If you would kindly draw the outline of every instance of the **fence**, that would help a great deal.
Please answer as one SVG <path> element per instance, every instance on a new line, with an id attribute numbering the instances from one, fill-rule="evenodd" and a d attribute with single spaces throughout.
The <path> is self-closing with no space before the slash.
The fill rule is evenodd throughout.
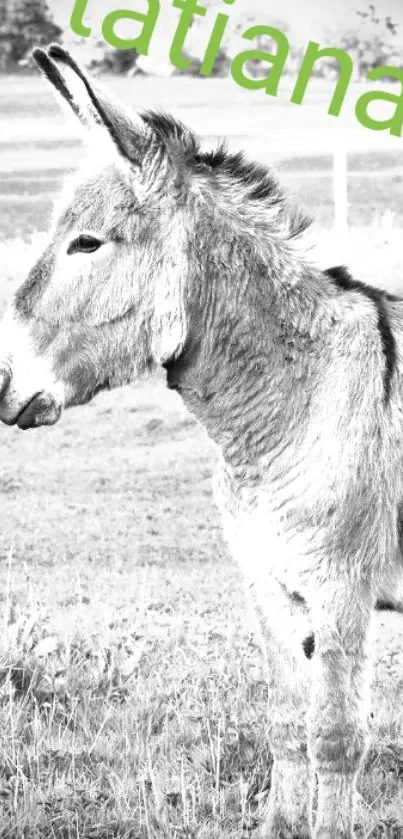
<path id="1" fill-rule="evenodd" d="M 334 150 L 333 163 L 333 189 L 334 211 L 334 226 L 338 234 L 348 233 L 348 164 L 347 149 L 344 143 L 340 142 L 340 145 Z"/>

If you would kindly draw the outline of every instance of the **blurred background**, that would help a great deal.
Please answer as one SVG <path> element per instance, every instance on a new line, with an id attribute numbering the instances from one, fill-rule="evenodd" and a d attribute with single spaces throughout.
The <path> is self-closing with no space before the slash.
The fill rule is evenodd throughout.
<path id="1" fill-rule="evenodd" d="M 100 395 L 89 405 L 68 411 L 57 426 L 27 434 L 0 426 L 0 837 L 11 839 L 123 838 L 130 839 L 237 839 L 251 836 L 270 784 L 270 756 L 266 739 L 267 689 L 264 663 L 247 612 L 242 581 L 225 547 L 210 487 L 216 455 L 202 430 L 184 410 L 178 396 L 166 390 L 162 375 L 136 386 Z M 103 15 L 123 5 L 121 0 L 89 0 L 85 21 L 93 27 L 90 39 L 78 39 L 69 28 L 73 0 L 0 0 L 0 314 L 44 245 L 52 207 L 65 175 L 79 165 L 82 157 L 78 126 L 64 117 L 49 86 L 39 76 L 28 58 L 33 46 L 60 40 L 122 99 L 134 107 L 165 107 L 199 132 L 206 147 L 227 136 L 230 147 L 275 167 L 285 187 L 314 217 L 312 257 L 325 266 L 346 263 L 358 278 L 402 294 L 403 155 L 402 139 L 361 127 L 353 110 L 369 69 L 383 64 L 403 67 L 403 8 L 401 0 L 386 2 L 301 0 L 237 0 L 232 7 L 208 0 L 209 14 L 192 27 L 186 45 L 192 68 L 188 75 L 175 72 L 167 57 L 179 14 L 164 0 L 148 58 L 110 49 L 100 36 Z M 403 713 L 403 628 L 401 616 L 378 615 L 372 650 L 376 659 L 373 699 L 373 741 L 360 781 L 357 837 L 403 837 Z M 229 77 L 230 57 L 243 49 L 241 35 L 252 22 L 273 24 L 288 35 L 292 50 L 277 98 L 241 89 Z M 344 48 L 355 60 L 355 76 L 339 119 L 327 115 L 336 77 L 332 61 L 320 61 L 301 107 L 289 103 L 297 72 L 309 40 Z M 197 71 L 218 10 L 230 14 L 231 24 L 212 79 L 200 79 Z M 127 0 L 127 6 L 146 11 L 146 0 Z"/>

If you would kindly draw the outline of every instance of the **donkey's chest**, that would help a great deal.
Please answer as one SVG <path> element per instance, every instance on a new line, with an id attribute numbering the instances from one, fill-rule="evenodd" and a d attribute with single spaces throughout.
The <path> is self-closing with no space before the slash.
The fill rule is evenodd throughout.
<path id="1" fill-rule="evenodd" d="M 379 504 L 371 497 L 366 498 L 362 491 L 360 503 L 342 497 L 322 485 L 310 487 L 298 496 L 289 485 L 287 494 L 279 497 L 272 485 L 249 488 L 235 486 L 224 469 L 219 469 L 215 481 L 215 498 L 221 512 L 225 538 L 232 554 L 240 566 L 249 584 L 263 588 L 270 585 L 271 579 L 279 582 L 290 591 L 306 591 L 314 589 L 335 573 L 354 577 L 358 573 L 371 577 L 384 576 L 391 557 L 396 555 L 396 522 L 386 514 L 383 503 Z"/>
<path id="2" fill-rule="evenodd" d="M 262 507 L 251 511 L 246 511 L 235 516 L 224 509 L 222 515 L 224 534 L 232 555 L 239 565 L 248 583 L 258 587 L 266 587 L 274 579 L 281 583 L 289 590 L 298 590 L 305 586 L 305 581 L 311 576 L 312 562 L 307 549 L 307 540 L 303 533 L 291 540 L 277 520 Z"/>
<path id="3" fill-rule="evenodd" d="M 234 492 L 222 471 L 217 472 L 214 488 L 215 500 L 220 510 L 225 538 L 231 552 L 247 580 L 250 584 L 264 586 L 274 578 L 293 590 L 301 585 L 302 579 L 310 571 L 311 561 L 307 547 L 307 534 L 303 532 L 290 534 L 284 524 L 284 518 L 273 511 L 269 496 L 265 493 L 259 493 L 261 499 L 257 498 L 255 492 L 246 490 L 240 493 Z"/>

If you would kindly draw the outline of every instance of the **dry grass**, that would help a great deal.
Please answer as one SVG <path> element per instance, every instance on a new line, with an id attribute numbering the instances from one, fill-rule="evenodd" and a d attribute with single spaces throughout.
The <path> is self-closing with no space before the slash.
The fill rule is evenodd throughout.
<path id="1" fill-rule="evenodd" d="M 3 605 L 4 632 L 1 659 L 0 717 L 2 768 L 1 813 L 2 837 L 167 837 L 245 837 L 252 834 L 269 786 L 270 756 L 265 735 L 266 688 L 260 653 L 243 613 L 243 598 L 239 579 L 223 558 L 192 570 L 178 558 L 175 579 L 146 567 L 117 573 L 113 566 L 102 571 L 102 589 L 112 588 L 115 595 L 99 599 L 89 583 L 75 582 L 57 605 L 58 585 L 49 584 L 53 602 L 38 602 L 29 577 L 15 592 L 11 556 Z M 403 829 L 402 785 L 403 763 L 401 698 L 403 670 L 386 675 L 374 687 L 373 741 L 362 777 L 357 835 L 361 837 L 401 837 Z M 393 655 L 383 655 L 389 671 Z M 131 606 L 124 599 L 130 586 Z M 58 578 L 59 570 L 56 562 L 51 571 Z"/>
<path id="2" fill-rule="evenodd" d="M 206 599 L 196 598 L 192 614 L 184 608 L 189 591 L 179 583 L 170 597 L 151 601 L 145 587 L 130 615 L 115 617 L 105 611 L 103 632 L 91 619 L 91 610 L 81 622 L 83 592 L 72 591 L 78 625 L 60 625 L 58 633 L 29 595 L 16 614 L 8 598 L 7 648 L 4 652 L 0 700 L 3 788 L 1 797 L 3 836 L 62 837 L 128 836 L 132 837 L 239 836 L 243 826 L 252 828 L 260 793 L 267 788 L 270 761 L 264 737 L 265 686 L 255 644 L 231 621 L 232 603 L 224 596 L 225 619 L 219 623 L 217 603 L 208 612 Z M 99 613 L 99 603 L 91 607 Z"/>

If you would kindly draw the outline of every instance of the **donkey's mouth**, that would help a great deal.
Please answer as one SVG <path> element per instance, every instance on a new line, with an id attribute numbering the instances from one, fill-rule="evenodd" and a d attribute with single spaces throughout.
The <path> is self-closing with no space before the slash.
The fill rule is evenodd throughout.
<path id="1" fill-rule="evenodd" d="M 16 418 L 15 423 L 19 429 L 26 430 L 45 426 L 54 425 L 59 420 L 62 410 L 61 405 L 57 403 L 52 395 L 41 392 L 36 394 L 22 410 Z"/>

